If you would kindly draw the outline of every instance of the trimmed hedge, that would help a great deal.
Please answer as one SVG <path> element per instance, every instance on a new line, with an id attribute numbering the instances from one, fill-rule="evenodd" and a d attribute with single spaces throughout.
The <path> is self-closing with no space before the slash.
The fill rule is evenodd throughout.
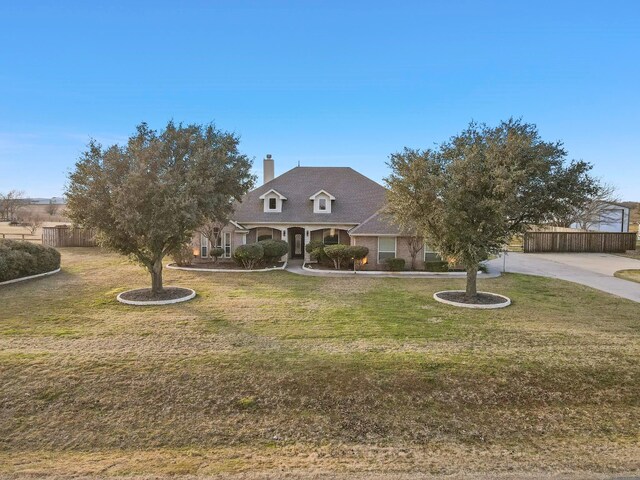
<path id="1" fill-rule="evenodd" d="M 362 260 L 368 255 L 369 251 L 368 247 L 355 245 L 353 246 L 347 246 L 347 255 L 351 258 L 358 260 Z"/>
<path id="2" fill-rule="evenodd" d="M 450 270 L 448 262 L 444 261 L 434 261 L 430 262 L 425 262 L 424 265 L 424 269 L 425 271 L 434 272 L 447 272 Z"/>
<path id="3" fill-rule="evenodd" d="M 329 245 L 324 247 L 324 251 L 327 256 L 333 261 L 335 269 L 339 270 L 341 267 L 343 261 L 351 258 L 349 254 L 349 246 L 341 244 L 334 245 Z"/>
<path id="4" fill-rule="evenodd" d="M 348 246 L 346 253 L 348 258 L 353 259 L 354 264 L 355 268 L 360 268 L 362 264 L 363 259 L 369 254 L 369 249 L 364 246 L 352 245 L 354 246 Z"/>
<path id="5" fill-rule="evenodd" d="M 188 244 L 183 244 L 170 254 L 171 257 L 175 263 L 179 266 L 188 266 L 192 264 L 193 260 L 193 252 L 192 247 Z"/>
<path id="6" fill-rule="evenodd" d="M 316 260 L 317 262 L 322 263 L 327 262 L 328 258 L 325 252 L 325 246 L 322 240 L 313 240 L 306 244 L 305 247 L 306 252 L 310 254 L 311 258 Z"/>
<path id="7" fill-rule="evenodd" d="M 264 255 L 264 260 L 266 263 L 275 262 L 279 261 L 282 256 L 289 252 L 289 246 L 287 241 L 281 240 L 268 239 L 257 242 L 263 247 Z"/>
<path id="8" fill-rule="evenodd" d="M 0 241 L 0 282 L 11 280 L 23 277 L 35 275 L 52 271 L 60 268 L 60 253 L 53 248 L 24 241 L 20 241 L 4 239 Z"/>
<path id="9" fill-rule="evenodd" d="M 400 271 L 404 270 L 405 266 L 405 260 L 402 258 L 387 258 L 384 262 L 389 271 Z"/>
<path id="10" fill-rule="evenodd" d="M 262 245 L 258 243 L 241 245 L 236 248 L 233 255 L 234 260 L 246 269 L 253 269 L 264 259 L 264 249 Z"/>
<path id="11" fill-rule="evenodd" d="M 224 255 L 225 251 L 223 248 L 219 247 L 212 247 L 209 252 L 209 256 L 214 259 L 214 262 L 216 262 L 218 258 L 218 257 L 222 257 Z"/>

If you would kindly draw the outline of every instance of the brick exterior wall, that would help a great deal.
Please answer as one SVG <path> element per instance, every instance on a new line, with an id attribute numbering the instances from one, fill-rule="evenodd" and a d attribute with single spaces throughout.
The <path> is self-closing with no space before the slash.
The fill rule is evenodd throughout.
<path id="1" fill-rule="evenodd" d="M 356 236 L 351 238 L 352 245 L 366 246 L 369 250 L 367 260 L 367 264 L 362 267 L 367 270 L 386 269 L 384 263 L 378 264 L 378 236 Z M 408 241 L 408 237 L 396 237 L 396 258 L 403 258 L 405 261 L 405 267 L 408 271 L 411 267 L 411 258 Z M 420 270 L 424 268 L 424 250 L 421 250 L 416 257 L 416 269 Z"/>

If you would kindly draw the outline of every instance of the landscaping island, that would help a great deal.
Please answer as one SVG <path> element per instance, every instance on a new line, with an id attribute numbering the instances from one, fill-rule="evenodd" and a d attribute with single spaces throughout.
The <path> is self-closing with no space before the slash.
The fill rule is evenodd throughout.
<path id="1" fill-rule="evenodd" d="M 163 291 L 159 293 L 155 293 L 149 288 L 129 290 L 121 293 L 116 297 L 119 302 L 131 305 L 163 305 L 183 302 L 190 300 L 195 297 L 195 291 L 191 289 L 179 287 L 164 287 Z"/>
<path id="2" fill-rule="evenodd" d="M 507 297 L 493 293 L 487 292 L 478 292 L 474 300 L 470 301 L 467 299 L 465 290 L 451 290 L 449 291 L 442 291 L 434 293 L 433 297 L 436 301 L 450 305 L 467 308 L 490 309 L 503 308 L 511 305 L 511 300 Z"/>
<path id="3" fill-rule="evenodd" d="M 621 270 L 614 272 L 614 276 L 622 279 L 635 282 L 640 283 L 640 269 L 629 269 L 625 270 Z"/>

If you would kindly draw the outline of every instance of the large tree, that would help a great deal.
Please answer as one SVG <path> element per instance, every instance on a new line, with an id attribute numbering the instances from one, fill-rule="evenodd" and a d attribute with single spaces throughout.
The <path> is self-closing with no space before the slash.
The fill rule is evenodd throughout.
<path id="1" fill-rule="evenodd" d="M 571 220 L 567 226 L 575 225 L 582 230 L 588 231 L 601 222 L 607 223 L 619 220 L 616 214 L 617 211 L 611 209 L 611 204 L 619 203 L 619 199 L 615 195 L 615 187 L 602 183 L 597 192 L 582 205 L 578 207 L 572 216 Z"/>
<path id="2" fill-rule="evenodd" d="M 70 175 L 66 193 L 68 214 L 76 224 L 97 229 L 100 244 L 110 249 L 137 259 L 151 274 L 153 294 L 162 293 L 162 262 L 164 257 L 189 241 L 194 231 L 208 219 L 216 216 L 217 212 L 226 210 L 231 201 L 240 199 L 253 185 L 254 177 L 250 174 L 251 160 L 238 151 L 239 138 L 233 134 L 221 131 L 212 126 L 174 124 L 170 121 L 163 130 L 157 133 L 142 122 L 125 145 L 114 145 L 104 148 L 95 141 L 91 141 Z"/>
<path id="3" fill-rule="evenodd" d="M 476 276 L 480 262 L 487 259 L 490 254 L 499 252 L 514 234 L 522 233 L 529 225 L 547 222 L 573 211 L 598 190 L 598 181 L 589 175 L 591 165 L 583 161 L 566 161 L 567 154 L 561 142 L 542 141 L 535 125 L 511 119 L 493 127 L 472 122 L 464 131 L 434 149 L 422 150 L 406 149 L 390 156 L 391 175 L 385 179 L 388 187 L 388 210 L 399 225 L 414 228 L 444 258 L 454 259 L 464 265 L 467 272 L 466 299 L 471 302 L 477 298 Z"/>
<path id="4" fill-rule="evenodd" d="M 10 221 L 18 220 L 18 214 L 21 208 L 28 204 L 28 200 L 24 199 L 24 191 L 12 190 L 6 194 L 0 193 L 0 217 Z"/>

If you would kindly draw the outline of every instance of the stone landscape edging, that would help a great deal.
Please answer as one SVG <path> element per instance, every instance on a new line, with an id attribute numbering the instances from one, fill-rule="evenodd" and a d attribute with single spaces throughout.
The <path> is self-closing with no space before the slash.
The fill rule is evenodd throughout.
<path id="1" fill-rule="evenodd" d="M 38 274 L 29 276 L 22 277 L 6 281 L 0 282 L 0 286 L 19 282 L 51 275 L 57 273 L 61 271 L 61 267 L 51 271 Z"/>
<path id="2" fill-rule="evenodd" d="M 418 276 L 422 276 L 429 277 L 433 276 L 438 277 L 465 277 L 467 272 L 438 272 L 416 271 L 384 271 L 376 270 L 370 271 L 362 270 L 356 271 L 348 270 L 350 271 L 342 270 L 324 270 L 308 268 L 305 263 L 301 266 L 303 270 L 315 273 L 328 274 L 362 275 L 383 276 L 393 276 L 397 275 Z M 478 274 L 483 274 L 484 272 L 478 270 Z"/>
<path id="3" fill-rule="evenodd" d="M 505 299 L 506 301 L 502 303 L 496 304 L 471 304 L 459 302 L 448 300 L 438 297 L 438 294 L 442 293 L 453 292 L 466 292 L 463 290 L 443 290 L 445 291 L 440 291 L 433 294 L 433 298 L 437 301 L 441 303 L 459 307 L 475 309 L 495 309 L 504 308 L 511 305 L 511 299 L 503 295 L 498 294 L 491 292 L 476 292 L 481 293 L 499 297 Z"/>
<path id="4" fill-rule="evenodd" d="M 121 303 L 129 305 L 142 306 L 165 305 L 178 303 L 187 301 L 192 299 L 196 296 L 196 292 L 192 289 L 184 287 L 179 287 L 167 286 L 167 288 L 179 288 L 192 291 L 189 295 L 175 299 L 161 300 L 146 300 L 142 301 L 132 300 L 123 299 L 121 296 L 126 293 L 137 290 L 142 290 L 140 289 L 136 289 L 128 290 L 117 295 L 117 300 Z"/>
<path id="5" fill-rule="evenodd" d="M 182 267 L 178 266 L 173 263 L 166 265 L 166 268 L 174 270 L 190 271 L 207 272 L 214 273 L 212 272 L 223 273 L 238 273 L 261 272 L 265 272 L 279 270 L 283 270 L 287 267 L 287 262 L 285 261 L 282 267 L 272 267 L 260 269 L 215 269 L 208 268 L 188 267 Z"/>

